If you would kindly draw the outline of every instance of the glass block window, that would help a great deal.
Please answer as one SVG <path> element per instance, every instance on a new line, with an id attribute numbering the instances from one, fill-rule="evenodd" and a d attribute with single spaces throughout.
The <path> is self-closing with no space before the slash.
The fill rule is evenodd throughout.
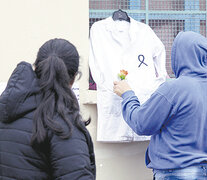
<path id="1" fill-rule="evenodd" d="M 138 21 L 148 24 L 154 31 L 163 43 L 166 49 L 166 66 L 169 77 L 174 77 L 171 67 L 171 49 L 173 41 L 178 32 L 183 31 L 191 30 L 202 34 L 202 35 L 206 36 L 207 26 L 206 19 L 207 21 L 207 0 L 89 0 L 89 19 L 90 27 L 95 22 L 108 17 L 112 15 L 115 10 L 121 9 L 127 12 L 129 16 Z M 89 89 L 97 89 L 93 80 L 91 76 L 89 81 L 90 85 Z"/>
<path id="2" fill-rule="evenodd" d="M 183 11 L 185 8 L 185 0 L 149 0 L 149 10 L 158 10 L 165 11 L 163 10 L 170 11 Z"/>

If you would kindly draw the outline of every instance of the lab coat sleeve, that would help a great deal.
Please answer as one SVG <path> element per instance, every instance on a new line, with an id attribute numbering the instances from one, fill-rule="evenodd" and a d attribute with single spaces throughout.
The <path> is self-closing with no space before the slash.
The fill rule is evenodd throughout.
<path id="1" fill-rule="evenodd" d="M 166 55 L 164 46 L 165 45 L 161 46 L 159 50 L 155 55 L 153 58 L 154 61 L 154 65 L 156 70 L 157 76 L 157 80 L 165 82 L 163 81 L 165 81 L 167 76 L 166 67 Z"/>
<path id="2" fill-rule="evenodd" d="M 133 91 L 126 91 L 122 96 L 123 99 L 122 104 L 122 111 L 124 119 L 126 122 L 132 129 L 136 134 L 141 135 L 151 135 L 159 133 L 163 125 L 170 119 L 173 108 L 172 104 L 162 95 L 158 93 L 154 93 L 144 104 L 140 105 L 140 103 L 138 99 Z"/>
<path id="3" fill-rule="evenodd" d="M 150 34 L 152 34 L 152 38 L 153 44 L 154 45 L 152 51 L 153 49 L 153 57 L 154 65 L 156 72 L 157 79 L 155 80 L 159 81 L 163 81 L 163 82 L 165 81 L 167 76 L 166 65 L 166 54 L 165 47 L 164 45 L 154 32 L 152 33 Z"/>
<path id="4" fill-rule="evenodd" d="M 100 66 L 99 65 L 98 60 L 99 62 L 99 58 L 98 58 L 102 53 L 100 52 L 102 48 L 98 47 L 100 43 L 98 41 L 99 38 L 98 37 L 97 38 L 98 34 L 96 31 L 96 27 L 95 29 L 94 24 L 91 28 L 90 32 L 90 36 L 89 40 L 90 44 L 89 59 L 89 65 L 93 79 L 96 83 L 96 84 L 100 84 L 103 83 L 104 79 L 103 73 Z"/>

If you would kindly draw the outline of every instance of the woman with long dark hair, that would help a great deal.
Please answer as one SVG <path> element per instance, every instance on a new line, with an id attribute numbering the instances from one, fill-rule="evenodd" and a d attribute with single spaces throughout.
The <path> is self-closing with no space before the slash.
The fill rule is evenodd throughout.
<path id="1" fill-rule="evenodd" d="M 39 50 L 34 66 L 35 71 L 30 64 L 25 62 L 19 63 L 9 79 L 7 86 L 5 90 L 0 97 L 0 179 L 19 179 L 23 180 L 36 179 L 59 179 L 76 180 L 86 179 L 91 180 L 95 179 L 95 161 L 92 141 L 90 135 L 85 126 L 90 121 L 83 122 L 80 114 L 79 105 L 75 95 L 71 89 L 75 78 L 78 73 L 79 61 L 79 55 L 75 46 L 68 41 L 63 39 L 52 39 L 43 44 Z"/>

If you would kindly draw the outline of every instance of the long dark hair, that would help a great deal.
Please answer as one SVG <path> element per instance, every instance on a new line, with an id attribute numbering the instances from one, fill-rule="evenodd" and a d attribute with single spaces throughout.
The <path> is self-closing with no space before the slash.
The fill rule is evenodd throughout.
<path id="1" fill-rule="evenodd" d="M 69 138 L 72 132 L 72 128 L 74 123 L 80 129 L 84 130 L 83 123 L 81 123 L 82 119 L 79 113 L 79 105 L 77 99 L 70 86 L 73 82 L 76 75 L 78 71 L 79 63 L 79 55 L 77 50 L 75 46 L 68 41 L 63 39 L 53 39 L 48 41 L 41 46 L 37 55 L 37 58 L 34 64 L 37 77 L 39 81 L 41 101 L 36 110 L 34 114 L 34 130 L 31 142 L 33 146 L 43 143 L 46 139 L 48 130 L 50 130 L 57 135 L 64 139 Z M 60 116 L 64 120 L 68 130 L 63 127 L 55 120 L 54 116 Z"/>

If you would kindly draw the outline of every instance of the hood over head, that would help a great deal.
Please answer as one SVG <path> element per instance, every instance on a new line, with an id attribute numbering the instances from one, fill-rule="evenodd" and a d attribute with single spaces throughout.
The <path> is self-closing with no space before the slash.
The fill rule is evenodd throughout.
<path id="1" fill-rule="evenodd" d="M 176 37 L 173 43 L 171 55 L 171 65 L 174 73 L 177 79 L 180 76 L 187 76 L 196 77 L 207 78 L 207 38 L 197 33 L 190 31 L 186 31 L 188 32 L 180 32 Z"/>
<path id="2" fill-rule="evenodd" d="M 16 68 L 13 72 L 9 80 L 6 88 L 0 97 L 0 121 L 3 122 L 8 123 L 14 121 L 37 108 L 37 97 L 39 96 L 35 96 L 39 93 L 40 89 L 37 80 L 36 75 L 32 68 L 31 64 L 24 62 L 22 62 L 18 64 Z"/>

